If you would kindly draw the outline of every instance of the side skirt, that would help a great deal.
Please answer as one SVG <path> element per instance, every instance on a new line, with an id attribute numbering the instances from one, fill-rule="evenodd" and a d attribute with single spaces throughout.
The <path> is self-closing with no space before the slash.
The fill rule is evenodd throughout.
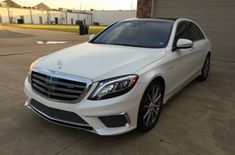
<path id="1" fill-rule="evenodd" d="M 201 74 L 201 70 L 198 71 L 192 76 L 187 80 L 184 82 L 178 87 L 170 93 L 168 94 L 170 95 L 165 96 L 163 103 L 164 104 L 168 103 L 167 102 L 181 91 L 190 83 L 194 80 Z"/>

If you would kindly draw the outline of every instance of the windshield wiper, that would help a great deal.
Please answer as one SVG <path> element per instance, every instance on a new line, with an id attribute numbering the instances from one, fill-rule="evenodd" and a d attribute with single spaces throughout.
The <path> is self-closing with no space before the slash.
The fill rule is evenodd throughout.
<path id="1" fill-rule="evenodd" d="M 106 43 L 96 42 L 92 42 L 90 43 L 99 44 L 112 45 L 116 45 L 125 46 L 136 47 L 149 48 L 161 48 L 159 47 L 150 46 L 138 45 L 134 45 L 122 43 Z"/>
<path id="2" fill-rule="evenodd" d="M 110 45 L 117 45 L 124 46 L 137 47 L 150 48 L 160 48 L 158 47 L 149 46 L 139 45 L 134 45 L 121 43 L 107 43 Z"/>

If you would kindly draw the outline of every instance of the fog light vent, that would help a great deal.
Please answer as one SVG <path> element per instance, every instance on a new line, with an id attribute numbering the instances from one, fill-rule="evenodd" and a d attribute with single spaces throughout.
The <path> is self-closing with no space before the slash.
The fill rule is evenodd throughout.
<path id="1" fill-rule="evenodd" d="M 122 127 L 127 125 L 125 124 L 129 124 L 128 117 L 126 113 L 118 115 L 107 116 L 103 116 L 99 117 L 99 118 L 106 127 L 112 128 L 117 127 Z"/>

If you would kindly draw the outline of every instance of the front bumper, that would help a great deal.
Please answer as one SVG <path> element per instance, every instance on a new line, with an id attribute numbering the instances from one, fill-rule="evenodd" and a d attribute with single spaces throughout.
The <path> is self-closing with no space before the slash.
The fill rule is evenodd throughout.
<path id="1" fill-rule="evenodd" d="M 137 82 L 134 88 L 129 92 L 121 96 L 105 100 L 91 101 L 87 99 L 90 94 L 95 88 L 94 84 L 86 96 L 78 103 L 67 103 L 52 101 L 40 96 L 33 91 L 30 83 L 26 78 L 24 90 L 28 98 L 25 105 L 31 109 L 37 114 L 47 120 L 54 123 L 62 125 L 81 129 L 96 133 L 100 135 L 115 135 L 124 133 L 132 130 L 137 127 L 137 120 L 138 110 L 142 95 L 145 89 L 145 84 Z M 57 112 L 49 113 L 48 111 L 58 110 L 66 113 L 71 113 L 75 114 L 85 122 L 75 122 L 59 117 L 64 114 L 53 115 Z M 36 106 L 32 104 L 32 101 L 36 101 L 43 106 L 45 106 L 44 110 L 47 109 L 46 112 Z"/>

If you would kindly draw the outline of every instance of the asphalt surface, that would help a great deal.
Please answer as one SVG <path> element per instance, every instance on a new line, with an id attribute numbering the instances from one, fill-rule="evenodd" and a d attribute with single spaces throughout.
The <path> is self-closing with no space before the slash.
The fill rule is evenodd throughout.
<path id="1" fill-rule="evenodd" d="M 60 126 L 52 124 L 40 118 L 24 106 L 26 99 L 23 90 L 23 83 L 29 69 L 29 65 L 36 59 L 57 50 L 83 42 L 87 40 L 89 36 L 78 36 L 77 34 L 42 30 L 20 29 L 5 27 L 1 27 L 0 32 L 0 155 L 11 155 L 15 154 L 20 155 L 40 155 L 44 154 L 49 155 L 98 154 L 102 155 L 117 154 L 155 154 L 174 155 L 178 154 L 195 155 L 207 155 L 211 154 L 216 155 L 235 155 L 235 84 L 234 80 L 235 74 L 235 62 L 219 61 L 212 61 L 211 70 L 208 80 L 205 82 L 194 81 L 176 96 L 164 107 L 159 121 L 156 127 L 150 132 L 145 134 L 135 131 L 122 135 L 110 137 L 103 137 L 83 131 Z M 36 44 L 36 41 L 69 41 L 69 44 L 48 45 L 44 44 L 42 45 Z M 235 58 L 235 53 L 229 56 Z"/>

